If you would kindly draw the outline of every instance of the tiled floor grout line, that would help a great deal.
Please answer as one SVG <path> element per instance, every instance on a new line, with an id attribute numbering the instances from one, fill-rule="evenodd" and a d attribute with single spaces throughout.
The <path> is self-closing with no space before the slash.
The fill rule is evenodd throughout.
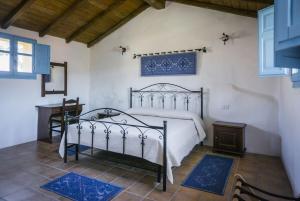
<path id="1" fill-rule="evenodd" d="M 33 200 L 42 199 L 41 194 L 46 197 L 44 199 L 48 200 L 48 198 L 52 200 L 59 201 L 61 197 L 45 192 L 37 187 L 45 182 L 53 180 L 65 172 L 69 172 L 73 167 L 75 172 L 82 173 L 90 177 L 98 178 L 107 173 L 107 178 L 112 179 L 109 183 L 114 182 L 118 185 L 122 183 L 129 185 L 113 200 L 122 200 L 122 198 L 130 198 L 140 200 L 146 200 L 144 199 L 155 201 L 156 197 L 158 198 L 170 197 L 165 201 L 173 201 L 180 196 L 182 201 L 189 200 L 189 194 L 185 194 L 193 191 L 181 186 L 176 183 L 176 186 L 169 185 L 171 191 L 168 191 L 165 196 L 161 189 L 161 184 L 156 183 L 155 175 L 140 168 L 136 169 L 126 165 L 122 166 L 118 162 L 111 163 L 107 163 L 101 160 L 101 164 L 105 164 L 107 167 L 103 168 L 99 165 L 100 169 L 98 172 L 97 166 L 98 162 L 94 163 L 95 160 L 82 160 L 82 163 L 72 163 L 75 162 L 71 159 L 66 167 L 62 161 L 55 157 L 55 153 L 47 154 L 47 158 L 38 156 L 38 158 L 27 153 L 19 156 L 22 157 L 28 157 L 29 160 L 25 163 L 21 157 L 16 163 L 12 162 L 2 167 L 13 167 L 14 164 L 21 167 L 11 171 L 6 171 L 10 174 L 15 172 L 31 173 L 29 174 L 25 174 L 15 179 L 18 183 L 14 184 L 17 186 L 12 189 L 8 186 L 8 190 L 3 192 L 4 196 L 2 194 L 0 201 L 6 196 L 11 199 L 14 194 L 21 195 L 32 190 L 32 194 L 36 195 Z M 263 159 L 263 163 L 266 163 L 266 167 L 271 167 L 267 163 L 269 162 L 269 158 L 260 158 L 260 156 L 250 156 L 250 159 L 247 154 L 244 158 L 234 157 L 234 166 L 232 169 L 229 181 L 226 188 L 226 192 L 221 200 L 228 200 L 234 187 L 234 175 L 238 173 L 247 174 L 248 168 L 248 162 L 250 165 L 249 169 L 250 179 L 257 176 L 257 171 L 261 171 L 260 169 L 254 170 L 251 169 L 251 163 L 259 161 Z M 213 154 L 210 149 L 203 149 L 200 147 L 201 152 L 195 152 L 188 154 L 193 156 L 182 165 L 184 168 L 180 175 L 180 180 L 185 178 L 184 177 L 185 172 L 189 171 L 189 166 L 194 164 L 199 159 L 203 158 L 202 155 L 209 154 Z M 268 185 L 272 188 L 272 181 L 267 180 L 268 176 L 267 174 L 265 178 L 261 178 L 261 180 L 266 180 L 264 185 Z M 201 200 L 206 198 L 206 193 L 199 193 L 199 197 L 195 197 L 195 200 Z M 22 184 L 23 177 L 34 181 L 29 184 Z M 151 176 L 151 178 L 142 180 L 146 175 Z M 43 149 L 41 153 L 49 151 L 51 149 Z M 15 150 L 11 150 L 13 151 L 6 154 L 14 155 Z M 197 153 L 201 155 L 202 158 L 196 157 Z M 116 171 L 108 172 L 117 167 Z M 146 185 L 141 188 L 139 184 Z M 258 184 L 255 180 L 253 184 Z M 208 195 L 210 198 L 215 196 Z M 51 168 L 49 172 L 46 169 Z M 32 152 L 32 154 L 36 154 L 36 152 Z M 127 173 L 128 175 L 124 177 Z"/>
<path id="2" fill-rule="evenodd" d="M 1 199 L 7 200 L 5 198 L 5 197 L 17 192 L 26 188 L 25 186 L 21 188 L 7 194 L 2 195 Z"/>
<path id="3" fill-rule="evenodd" d="M 108 172 L 115 167 L 110 167 L 106 170 L 104 170 L 101 174 L 97 174 L 94 178 L 98 178 L 98 176 L 102 175 Z M 86 168 L 80 173 L 85 173 L 88 169 L 89 168 L 90 168 L 89 166 L 88 168 Z M 101 171 L 101 170 L 100 169 L 100 171 Z"/>
<path id="4" fill-rule="evenodd" d="M 45 193 L 41 192 L 36 189 L 32 187 L 29 187 L 30 189 L 34 191 L 47 197 L 51 199 L 52 200 L 60 201 L 58 200 L 60 199 L 57 199 L 52 196 Z"/>
<path id="5" fill-rule="evenodd" d="M 180 185 L 175 192 L 173 194 L 169 200 L 170 201 L 173 199 L 179 190 L 180 189 Z"/>
<path id="6" fill-rule="evenodd" d="M 137 180 L 132 184 L 125 189 L 125 191 L 135 195 L 143 198 L 144 199 L 147 197 L 143 196 L 142 196 L 133 192 L 129 191 L 128 192 L 129 188 L 130 188 L 140 181 L 141 180 L 147 176 L 152 176 L 150 175 L 145 174 L 145 175 L 138 180 Z M 152 191 L 157 185 L 153 187 L 150 191 Z"/>
<path id="7" fill-rule="evenodd" d="M 134 195 L 141 198 L 141 200 L 144 200 L 144 197 L 138 194 L 125 190 L 123 191 L 126 192 L 126 193 Z"/>
<path id="8" fill-rule="evenodd" d="M 158 183 L 147 193 L 146 194 L 143 198 L 144 199 L 148 197 L 156 188 L 157 187 L 162 184 L 160 183 Z"/>
<path id="9" fill-rule="evenodd" d="M 68 172 L 66 168 L 66 170 L 55 167 L 47 164 L 41 164 L 48 167 L 53 168 L 57 170 L 59 170 L 67 173 Z"/>
<path id="10" fill-rule="evenodd" d="M 34 175 L 40 176 L 46 179 L 52 181 L 50 180 L 54 180 L 53 179 L 46 176 L 42 175 L 41 174 L 28 171 L 26 171 Z"/>
<path id="11" fill-rule="evenodd" d="M 143 178 L 145 177 L 145 175 L 143 176 L 137 180 L 136 180 L 130 185 L 125 189 L 124 190 L 126 191 L 131 187 L 135 185 L 137 183 Z M 139 196 L 140 196 L 140 195 L 139 194 Z"/>

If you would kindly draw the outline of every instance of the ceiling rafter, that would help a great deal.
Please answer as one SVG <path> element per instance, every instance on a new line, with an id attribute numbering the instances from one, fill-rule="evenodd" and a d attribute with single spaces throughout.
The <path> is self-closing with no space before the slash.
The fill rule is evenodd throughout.
<path id="1" fill-rule="evenodd" d="M 274 0 L 242 0 L 240 1 L 255 3 L 266 4 L 270 5 L 274 4 Z"/>
<path id="2" fill-rule="evenodd" d="M 156 9 L 163 9 L 165 8 L 166 0 L 143 0 L 150 5 L 152 7 Z"/>
<path id="3" fill-rule="evenodd" d="M 94 45 L 110 34 L 112 33 L 119 28 L 128 22 L 133 18 L 140 14 L 142 12 L 150 6 L 148 4 L 144 4 L 142 5 L 131 13 L 126 17 L 124 18 L 119 22 L 107 30 L 106 32 L 102 33 L 96 37 L 96 38 L 89 42 L 88 42 L 87 46 L 90 47 Z"/>
<path id="4" fill-rule="evenodd" d="M 16 21 L 29 7 L 33 4 L 35 0 L 24 0 L 15 7 L 4 19 L 1 24 L 1 28 L 6 29 Z"/>
<path id="5" fill-rule="evenodd" d="M 75 9 L 81 5 L 83 3 L 87 1 L 85 0 L 76 0 L 72 5 L 68 7 L 65 11 L 49 24 L 41 31 L 39 32 L 39 36 L 42 37 L 49 33 L 53 27 L 54 27 L 69 16 L 69 15 L 73 13 L 74 9 Z"/>
<path id="6" fill-rule="evenodd" d="M 94 6 L 102 10 L 104 10 L 108 7 L 107 6 L 103 4 L 103 0 L 88 0 L 89 3 Z"/>
<path id="7" fill-rule="evenodd" d="M 199 1 L 191 0 L 168 0 L 170 1 L 184 4 L 189 5 L 205 8 L 210 9 L 226 12 L 239 15 L 250 17 L 257 17 L 257 11 L 253 11 L 244 9 L 239 9 L 227 6 L 225 6 L 208 2 Z"/>
<path id="8" fill-rule="evenodd" d="M 109 6 L 106 10 L 102 11 L 85 24 L 76 30 L 69 36 L 66 38 L 66 42 L 68 43 L 70 42 L 85 31 L 91 26 L 98 20 L 106 15 L 112 11 L 117 8 L 125 2 L 125 0 L 118 0 Z"/>

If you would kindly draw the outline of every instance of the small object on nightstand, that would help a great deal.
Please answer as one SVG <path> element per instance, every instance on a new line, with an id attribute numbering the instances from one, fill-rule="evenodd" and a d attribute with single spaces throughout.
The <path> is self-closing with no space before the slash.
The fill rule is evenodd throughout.
<path id="1" fill-rule="evenodd" d="M 116 112 L 104 113 L 106 112 L 101 112 L 97 114 L 98 118 L 98 119 L 109 118 L 107 117 L 112 117 L 120 115 L 120 113 Z"/>
<path id="2" fill-rule="evenodd" d="M 247 125 L 248 124 L 241 123 L 237 123 L 225 122 L 217 121 L 213 123 L 214 133 L 214 142 L 213 151 L 216 152 L 221 152 L 243 156 L 246 150 L 245 145 L 245 129 Z"/>

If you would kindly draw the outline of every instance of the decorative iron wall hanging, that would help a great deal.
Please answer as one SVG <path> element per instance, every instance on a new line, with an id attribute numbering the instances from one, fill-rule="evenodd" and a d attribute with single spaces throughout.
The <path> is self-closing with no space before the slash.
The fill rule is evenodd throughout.
<path id="1" fill-rule="evenodd" d="M 172 54 L 182 53 L 191 52 L 201 52 L 205 53 L 207 52 L 207 48 L 204 46 L 205 47 L 195 49 L 179 50 L 170 51 L 164 52 L 159 52 L 144 54 L 133 54 L 133 59 L 139 58 L 145 56 L 161 55 Z"/>
<path id="2" fill-rule="evenodd" d="M 142 56 L 141 59 L 141 75 L 144 76 L 166 75 L 189 75 L 196 74 L 196 52 L 191 52 L 187 53 L 169 54 L 164 55 L 146 56 Z"/>

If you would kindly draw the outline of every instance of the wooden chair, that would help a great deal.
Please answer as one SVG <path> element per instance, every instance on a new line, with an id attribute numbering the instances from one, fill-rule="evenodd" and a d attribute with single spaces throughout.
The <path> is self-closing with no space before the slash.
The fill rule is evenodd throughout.
<path id="1" fill-rule="evenodd" d="M 286 201 L 290 200 L 296 201 L 300 201 L 300 198 L 296 198 L 284 196 L 269 192 L 254 186 L 246 182 L 246 181 L 241 175 L 237 174 L 235 176 L 235 181 L 236 181 L 233 188 L 232 201 L 265 201 L 282 200 L 282 201 L 286 200 Z"/>
<path id="2" fill-rule="evenodd" d="M 79 98 L 78 96 L 76 100 L 72 99 L 68 100 L 67 101 L 64 97 L 62 105 L 62 110 L 61 114 L 57 115 L 51 117 L 49 122 L 50 126 L 49 133 L 50 131 L 50 136 L 52 136 L 52 132 L 59 132 L 61 135 L 62 138 L 64 131 L 64 118 L 66 111 L 71 116 L 78 116 L 80 111 L 79 110 Z M 71 121 L 70 124 L 77 123 Z M 59 128 L 61 129 L 56 129 Z"/>

